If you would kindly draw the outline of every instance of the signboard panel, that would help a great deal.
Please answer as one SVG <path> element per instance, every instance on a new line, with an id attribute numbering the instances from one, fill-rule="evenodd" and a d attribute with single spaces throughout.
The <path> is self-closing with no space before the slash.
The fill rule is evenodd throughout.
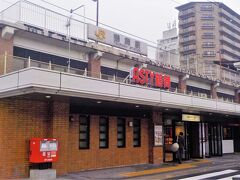
<path id="1" fill-rule="evenodd" d="M 160 125 L 155 125 L 154 128 L 154 146 L 159 146 L 163 145 L 163 141 L 162 126 Z"/>
<path id="2" fill-rule="evenodd" d="M 187 121 L 196 122 L 200 122 L 200 116 L 196 115 L 184 114 L 182 114 L 182 121 Z"/>
<path id="3" fill-rule="evenodd" d="M 142 42 L 137 40 L 120 34 L 97 26 L 90 24 L 88 24 L 88 32 L 87 34 L 89 39 L 103 43 L 129 51 L 147 56 L 147 43 Z"/>

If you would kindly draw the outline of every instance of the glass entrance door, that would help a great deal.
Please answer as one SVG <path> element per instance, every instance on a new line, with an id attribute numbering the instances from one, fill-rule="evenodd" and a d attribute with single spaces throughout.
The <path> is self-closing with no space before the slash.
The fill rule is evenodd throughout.
<path id="1" fill-rule="evenodd" d="M 209 123 L 208 126 L 209 133 L 208 131 L 209 139 L 209 153 L 210 151 L 209 155 L 212 156 L 222 156 L 222 125 L 219 123 Z"/>

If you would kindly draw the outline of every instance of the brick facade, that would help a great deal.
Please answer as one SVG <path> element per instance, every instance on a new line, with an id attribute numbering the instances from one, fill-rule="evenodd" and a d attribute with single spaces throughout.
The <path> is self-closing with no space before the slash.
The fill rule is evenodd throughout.
<path id="1" fill-rule="evenodd" d="M 88 68 L 88 72 L 91 77 L 93 77 L 100 78 L 101 72 L 101 59 L 98 59 L 96 58 L 94 53 L 90 54 L 89 55 Z"/>
<path id="2" fill-rule="evenodd" d="M 187 89 L 187 84 L 186 83 L 187 79 L 184 79 L 184 76 L 179 76 L 179 80 L 178 87 L 180 93 L 185 93 Z"/>
<path id="3" fill-rule="evenodd" d="M 46 137 L 48 132 L 47 133 L 48 125 L 48 103 L 39 101 L 23 100 L 7 99 L 5 100 L 0 100 L 0 144 L 1 142 L 0 151 L 1 156 L 0 161 L 0 178 L 19 178 L 27 177 L 29 170 L 28 156 L 29 152 L 29 139 L 32 137 Z"/>
<path id="4" fill-rule="evenodd" d="M 109 116 L 109 148 L 103 149 L 99 149 L 99 116 L 94 115 L 90 116 L 90 149 L 79 149 L 79 115 L 74 115 L 74 122 L 70 122 L 69 127 L 69 150 L 68 172 L 76 172 L 81 170 L 120 166 L 135 164 L 141 164 L 149 162 L 148 155 L 148 120 L 144 118 L 141 122 L 141 147 L 133 147 L 133 127 L 128 127 L 128 122 L 134 120 L 131 118 L 126 118 L 126 148 L 117 148 L 117 117 Z"/>
<path id="5" fill-rule="evenodd" d="M 149 119 L 141 119 L 141 147 L 133 147 L 133 128 L 128 125 L 128 121 L 134 121 L 131 117 L 126 118 L 126 147 L 122 148 L 117 148 L 117 117 L 113 116 L 109 116 L 109 147 L 105 149 L 99 149 L 99 116 L 95 115 L 90 115 L 90 149 L 79 149 L 79 114 L 74 116 L 74 121 L 69 121 L 69 111 L 70 109 L 68 101 L 61 102 L 59 101 L 39 100 L 17 99 L 5 99 L 0 101 L 0 152 L 1 156 L 0 161 L 0 178 L 24 178 L 29 176 L 29 170 L 31 165 L 28 160 L 29 154 L 29 140 L 34 137 L 47 138 L 57 138 L 59 141 L 59 158 L 58 162 L 52 164 L 57 171 L 58 176 L 71 172 L 75 172 L 88 169 L 123 166 L 128 165 L 150 163 L 149 144 L 149 134 L 154 133 L 149 131 Z M 152 153 L 154 158 L 162 157 L 162 148 L 155 148 L 154 146 Z M 163 162 L 161 160 L 155 162 Z"/>
<path id="6" fill-rule="evenodd" d="M 162 125 L 162 112 L 157 111 L 153 111 L 152 116 L 152 121 L 149 121 L 149 153 L 149 162 L 153 164 L 159 164 L 163 162 L 163 146 L 154 146 L 154 125 Z"/>

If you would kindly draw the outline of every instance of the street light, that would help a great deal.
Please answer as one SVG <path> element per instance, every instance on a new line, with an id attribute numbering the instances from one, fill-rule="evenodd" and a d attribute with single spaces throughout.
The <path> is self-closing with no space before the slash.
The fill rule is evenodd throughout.
<path id="1" fill-rule="evenodd" d="M 75 11 L 81 8 L 83 8 L 84 12 L 84 25 L 83 30 L 84 28 L 83 32 L 84 40 L 85 38 L 85 23 L 86 25 L 85 20 L 85 5 L 82 5 L 74 9 L 71 9 L 70 12 L 69 18 L 67 23 L 66 26 L 68 29 L 68 49 L 69 53 L 68 66 L 68 72 L 70 72 L 70 61 L 71 63 L 70 52 L 71 46 L 70 31 L 71 21 L 72 15 Z"/>
<path id="2" fill-rule="evenodd" d="M 99 0 L 94 0 L 92 1 L 97 2 L 97 6 L 96 19 L 96 26 L 98 26 L 99 16 Z"/>

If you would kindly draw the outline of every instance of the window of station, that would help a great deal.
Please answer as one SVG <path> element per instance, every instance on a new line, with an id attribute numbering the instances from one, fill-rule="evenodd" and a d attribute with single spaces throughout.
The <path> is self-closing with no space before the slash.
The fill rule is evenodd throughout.
<path id="1" fill-rule="evenodd" d="M 141 119 L 134 119 L 133 122 L 133 143 L 134 147 L 140 147 L 141 145 Z"/>
<path id="2" fill-rule="evenodd" d="M 90 117 L 86 115 L 87 116 L 80 116 L 80 120 L 79 125 L 80 123 L 79 136 L 79 149 L 89 149 L 90 137 Z"/>
<path id="3" fill-rule="evenodd" d="M 203 97 L 210 98 L 210 90 L 198 88 L 198 87 L 191 86 L 187 86 L 187 93 L 190 94 L 197 96 Z"/>
<path id="4" fill-rule="evenodd" d="M 99 148 L 108 148 L 109 142 L 109 121 L 107 117 L 100 117 L 99 122 Z"/>
<path id="5" fill-rule="evenodd" d="M 53 70 L 65 71 L 66 73 L 69 59 L 64 57 L 54 55 L 36 51 L 19 47 L 14 46 L 13 55 L 18 57 L 26 58 L 26 59 L 30 57 L 32 59 L 31 66 L 43 68 L 49 68 L 49 62 L 51 61 Z M 87 68 L 87 63 L 82 61 L 71 59 L 71 67 L 76 74 L 79 74 L 84 73 L 84 69 Z M 22 64 L 22 68 L 23 67 L 27 64 L 22 59 L 23 63 L 20 63 L 20 58 L 19 59 L 19 63 L 17 64 Z"/>
<path id="6" fill-rule="evenodd" d="M 223 140 L 228 140 L 233 139 L 233 128 L 231 127 L 223 127 Z"/>
<path id="7" fill-rule="evenodd" d="M 234 95 L 225 94 L 223 93 L 217 92 L 218 99 L 225 101 L 233 102 L 235 97 Z"/>
<path id="8" fill-rule="evenodd" d="M 120 82 L 118 81 L 122 82 L 129 74 L 129 72 L 124 71 L 111 68 L 107 67 L 105 67 L 101 66 L 101 70 L 102 76 L 103 79 L 112 80 L 114 75 L 115 77 L 117 82 Z"/>
<path id="9" fill-rule="evenodd" d="M 117 147 L 122 148 L 126 146 L 126 120 L 123 118 L 118 118 L 117 121 Z"/>

